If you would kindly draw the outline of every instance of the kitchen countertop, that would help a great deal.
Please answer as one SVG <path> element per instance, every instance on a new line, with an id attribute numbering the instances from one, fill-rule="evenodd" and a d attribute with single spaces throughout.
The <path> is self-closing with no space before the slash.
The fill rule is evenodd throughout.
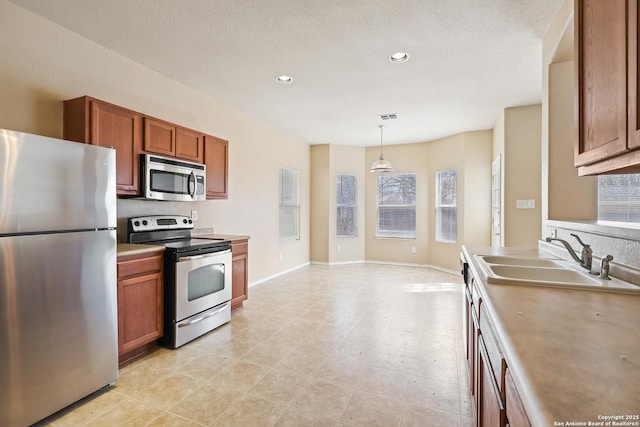
<path id="1" fill-rule="evenodd" d="M 552 257 L 548 253 L 535 249 L 481 247 L 477 248 L 462 248 L 474 276 L 478 279 L 481 296 L 495 327 L 504 356 L 530 420 L 533 426 L 586 425 L 590 422 L 606 422 L 605 416 L 623 416 L 615 422 L 629 422 L 621 425 L 640 425 L 640 375 L 640 296 L 604 292 L 488 283 L 472 254 L 493 255 L 511 255 L 535 257 Z"/>
<path id="2" fill-rule="evenodd" d="M 164 251 L 165 247 L 161 245 L 134 244 L 128 243 L 119 243 L 117 246 L 117 256 L 121 257 L 122 256 L 134 255 L 159 251 Z M 251 237 L 244 235 L 236 235 L 214 234 L 202 234 L 200 235 L 195 235 L 192 237 L 197 238 L 222 239 L 231 241 L 231 242 L 243 240 L 247 240 Z"/>

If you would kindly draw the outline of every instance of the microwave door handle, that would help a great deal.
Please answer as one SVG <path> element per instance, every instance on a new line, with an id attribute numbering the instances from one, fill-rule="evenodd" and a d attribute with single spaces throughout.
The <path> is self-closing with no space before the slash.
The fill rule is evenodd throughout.
<path id="1" fill-rule="evenodd" d="M 190 184 L 193 179 L 193 184 L 192 191 L 190 191 L 190 195 L 194 200 L 197 188 L 197 180 L 194 172 L 192 171 L 190 174 L 189 178 L 189 182 Z"/>

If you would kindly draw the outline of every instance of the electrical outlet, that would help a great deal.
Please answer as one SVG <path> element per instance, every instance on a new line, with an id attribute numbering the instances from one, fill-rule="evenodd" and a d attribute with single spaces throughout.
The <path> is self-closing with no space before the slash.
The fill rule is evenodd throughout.
<path id="1" fill-rule="evenodd" d="M 551 232 L 551 237 L 553 238 L 557 238 L 557 229 L 552 229 Z"/>
<path id="2" fill-rule="evenodd" d="M 283 259 L 283 254 L 281 253 L 279 253 L 279 260 L 282 261 Z"/>
<path id="3" fill-rule="evenodd" d="M 197 212 L 196 210 L 192 210 L 191 213 L 191 219 L 193 220 L 197 220 Z"/>
<path id="4" fill-rule="evenodd" d="M 416 248 L 417 247 L 413 246 L 411 248 L 411 253 L 415 253 L 414 254 L 416 253 Z"/>
<path id="5" fill-rule="evenodd" d="M 341 246 L 339 245 L 337 245 L 336 251 L 339 252 L 341 252 Z"/>

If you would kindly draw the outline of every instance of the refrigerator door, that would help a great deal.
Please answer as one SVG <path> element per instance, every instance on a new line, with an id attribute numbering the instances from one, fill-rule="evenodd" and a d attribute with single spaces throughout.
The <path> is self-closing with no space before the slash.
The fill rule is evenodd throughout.
<path id="1" fill-rule="evenodd" d="M 115 164 L 115 150 L 111 149 L 0 129 L 0 214 L 0 235 L 42 232 L 57 230 L 78 230 L 116 227 Z"/>
<path id="2" fill-rule="evenodd" d="M 117 380 L 117 329 L 116 230 L 4 237 L 0 238 L 0 426 L 22 427 L 33 423 Z"/>

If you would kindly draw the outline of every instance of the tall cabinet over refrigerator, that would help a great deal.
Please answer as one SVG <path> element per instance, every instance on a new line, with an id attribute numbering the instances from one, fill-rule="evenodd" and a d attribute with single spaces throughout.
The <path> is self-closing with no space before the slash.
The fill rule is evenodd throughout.
<path id="1" fill-rule="evenodd" d="M 0 129 L 0 426 L 26 427 L 117 380 L 116 197 L 115 190 L 115 150 Z"/>

